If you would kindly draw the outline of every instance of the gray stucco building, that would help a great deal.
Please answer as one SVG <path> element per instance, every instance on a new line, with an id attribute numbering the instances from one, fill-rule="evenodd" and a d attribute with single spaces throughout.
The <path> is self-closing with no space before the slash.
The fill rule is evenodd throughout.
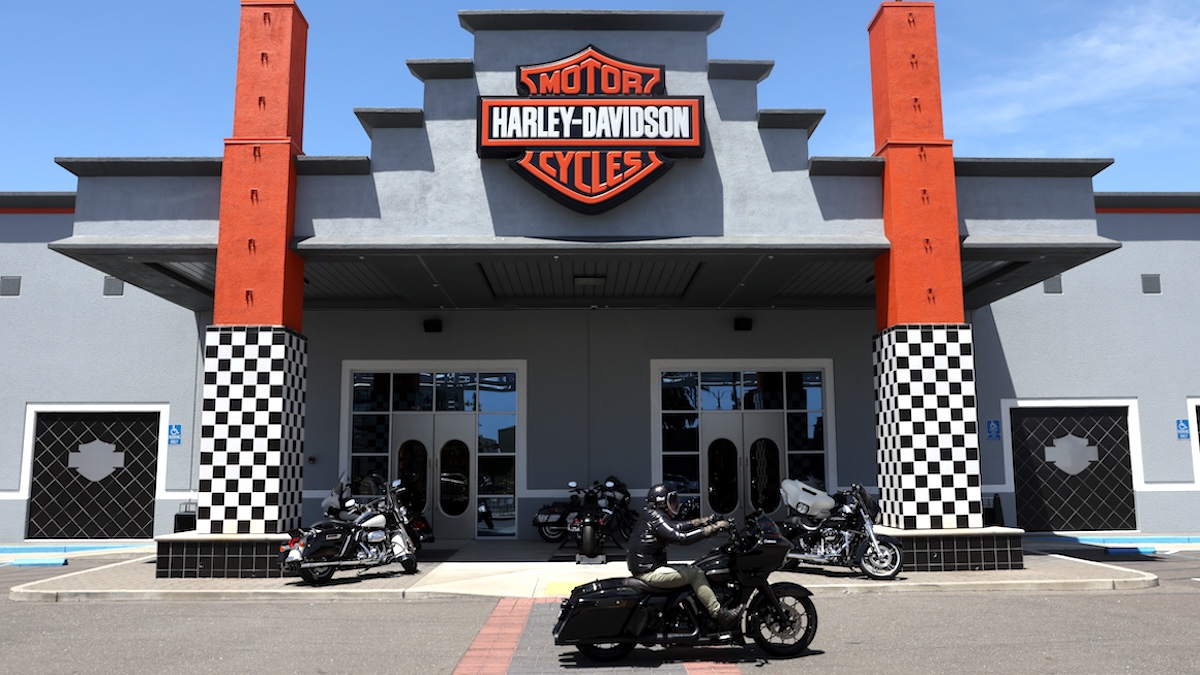
<path id="1" fill-rule="evenodd" d="M 0 343 L 6 345 L 0 411 L 0 539 L 149 538 L 196 527 L 198 539 L 261 542 L 319 516 L 319 502 L 342 474 L 354 480 L 374 471 L 411 481 L 440 538 L 533 537 L 532 515 L 568 483 L 620 475 L 637 495 L 660 480 L 701 498 L 704 510 L 740 514 L 759 507 L 779 514 L 778 481 L 793 476 L 840 488 L 858 481 L 880 492 L 885 524 L 903 534 L 910 569 L 982 563 L 1014 564 L 1021 531 L 1200 531 L 1200 449 L 1195 435 L 1200 375 L 1186 343 L 1196 322 L 1187 290 L 1200 284 L 1200 194 L 1095 194 L 1091 180 L 1109 160 L 956 158 L 942 134 L 932 3 L 902 3 L 922 18 L 912 35 L 889 23 L 896 3 L 884 3 L 871 26 L 871 48 L 912 47 L 935 77 L 911 81 L 884 56 L 873 60 L 877 148 L 874 157 L 809 157 L 808 144 L 825 112 L 815 109 L 759 110 L 755 93 L 771 62 L 709 60 L 706 39 L 722 22 L 715 12 L 461 12 L 462 26 L 476 36 L 473 56 L 408 62 L 426 87 L 422 108 L 353 110 L 372 143 L 370 157 L 309 157 L 301 152 L 305 21 L 292 1 L 243 0 L 242 52 L 265 55 L 239 64 L 238 111 L 224 158 L 59 158 L 79 178 L 76 193 L 0 194 Z M 254 18 L 271 11 L 275 33 L 256 34 Z M 482 500 L 497 518 L 489 529 L 474 516 Z"/>

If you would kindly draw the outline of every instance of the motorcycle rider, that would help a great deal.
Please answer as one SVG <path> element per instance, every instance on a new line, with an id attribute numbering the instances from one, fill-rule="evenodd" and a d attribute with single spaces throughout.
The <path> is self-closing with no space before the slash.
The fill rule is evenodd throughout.
<path id="1" fill-rule="evenodd" d="M 652 586 L 663 588 L 674 588 L 690 584 L 708 613 L 722 628 L 734 625 L 740 614 L 740 608 L 722 608 L 703 571 L 694 565 L 686 564 L 667 565 L 667 550 L 668 543 L 689 544 L 722 531 L 733 529 L 733 524 L 728 520 L 714 516 L 686 521 L 672 520 L 679 508 L 678 494 L 663 484 L 658 484 L 649 489 L 644 515 L 635 525 L 628 547 L 627 566 L 634 577 Z"/>

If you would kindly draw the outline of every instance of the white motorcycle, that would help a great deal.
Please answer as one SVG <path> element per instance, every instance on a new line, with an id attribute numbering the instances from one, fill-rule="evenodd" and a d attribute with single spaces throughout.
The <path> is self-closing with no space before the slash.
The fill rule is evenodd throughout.
<path id="1" fill-rule="evenodd" d="M 894 579 L 900 570 L 902 561 L 900 541 L 892 537 L 875 533 L 874 524 L 880 513 L 878 504 L 859 483 L 832 495 L 797 480 L 787 479 L 781 482 L 781 493 L 791 515 L 779 524 L 785 536 L 793 542 L 794 548 L 789 552 L 783 569 L 796 569 L 800 563 L 842 566 L 861 569 L 867 577 L 878 580 Z"/>

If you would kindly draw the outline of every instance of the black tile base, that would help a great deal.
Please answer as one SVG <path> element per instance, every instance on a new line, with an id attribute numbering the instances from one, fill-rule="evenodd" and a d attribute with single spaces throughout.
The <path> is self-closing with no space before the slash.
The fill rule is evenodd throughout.
<path id="1" fill-rule="evenodd" d="M 220 535 L 208 537 L 204 535 L 190 534 L 157 538 L 156 578 L 258 578 L 281 577 L 282 573 L 278 563 L 279 545 L 288 538 L 284 534 L 277 537 Z"/>
<path id="2" fill-rule="evenodd" d="M 998 532 L 986 528 L 982 530 L 967 531 L 960 534 L 945 530 L 924 533 L 903 531 L 890 533 L 900 539 L 903 547 L 902 560 L 902 570 L 912 572 L 1009 570 L 1023 569 L 1022 531 L 1003 528 Z"/>

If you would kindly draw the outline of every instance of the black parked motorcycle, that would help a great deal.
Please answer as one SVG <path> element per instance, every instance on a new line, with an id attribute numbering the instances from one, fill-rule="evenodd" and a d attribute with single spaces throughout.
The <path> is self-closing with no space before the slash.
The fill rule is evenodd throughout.
<path id="1" fill-rule="evenodd" d="M 362 569 L 400 562 L 406 573 L 415 573 L 417 569 L 417 555 L 422 540 L 432 540 L 432 531 L 418 513 L 414 519 L 405 503 L 406 489 L 400 480 L 393 481 L 389 489 L 379 489 L 384 495 L 361 505 L 350 496 L 344 481 L 340 480 L 322 504 L 327 519 L 307 528 L 290 531 L 291 540 L 280 547 L 279 564 L 286 573 L 297 573 L 308 583 L 321 584 L 329 581 L 338 569 Z"/>
<path id="2" fill-rule="evenodd" d="M 568 534 L 567 525 L 574 520 L 575 515 L 582 503 L 581 495 L 583 491 L 577 488 L 576 483 L 572 480 L 569 484 L 571 493 L 567 501 L 556 501 L 550 504 L 546 504 L 538 510 L 533 519 L 533 524 L 541 538 L 545 541 L 551 543 L 558 543 L 564 540 Z"/>
<path id="3" fill-rule="evenodd" d="M 769 518 L 758 512 L 750 517 L 743 531 L 731 533 L 730 540 L 695 562 L 705 573 L 723 607 L 743 606 L 743 614 L 733 628 L 721 628 L 707 614 L 690 586 L 670 589 L 655 588 L 631 577 L 602 580 L 576 587 L 569 598 L 563 601 L 553 634 L 556 645 L 574 645 L 587 657 L 598 660 L 616 660 L 628 655 L 637 644 L 670 646 L 687 645 L 742 644 L 747 634 L 768 656 L 787 657 L 800 655 L 807 649 L 817 631 L 817 614 L 808 590 L 797 583 L 770 583 L 768 577 L 783 563 L 792 545 Z"/>
<path id="4" fill-rule="evenodd" d="M 627 486 L 615 476 L 609 476 L 604 483 L 594 482 L 592 486 L 581 490 L 581 505 L 567 523 L 567 531 L 576 536 L 579 555 L 590 558 L 598 556 L 604 548 L 605 541 L 617 537 L 626 542 L 631 535 L 638 514 L 629 507 L 631 496 Z M 573 480 L 570 484 L 573 491 L 580 490 Z"/>
<path id="5" fill-rule="evenodd" d="M 874 533 L 874 524 L 880 513 L 879 506 L 862 485 L 856 483 L 849 489 L 831 495 L 792 478 L 781 481 L 781 493 L 792 515 L 780 523 L 783 532 L 796 546 L 789 554 L 786 569 L 795 569 L 800 563 L 858 568 L 870 579 L 889 580 L 896 577 L 901 567 L 901 544 L 896 538 Z"/>

